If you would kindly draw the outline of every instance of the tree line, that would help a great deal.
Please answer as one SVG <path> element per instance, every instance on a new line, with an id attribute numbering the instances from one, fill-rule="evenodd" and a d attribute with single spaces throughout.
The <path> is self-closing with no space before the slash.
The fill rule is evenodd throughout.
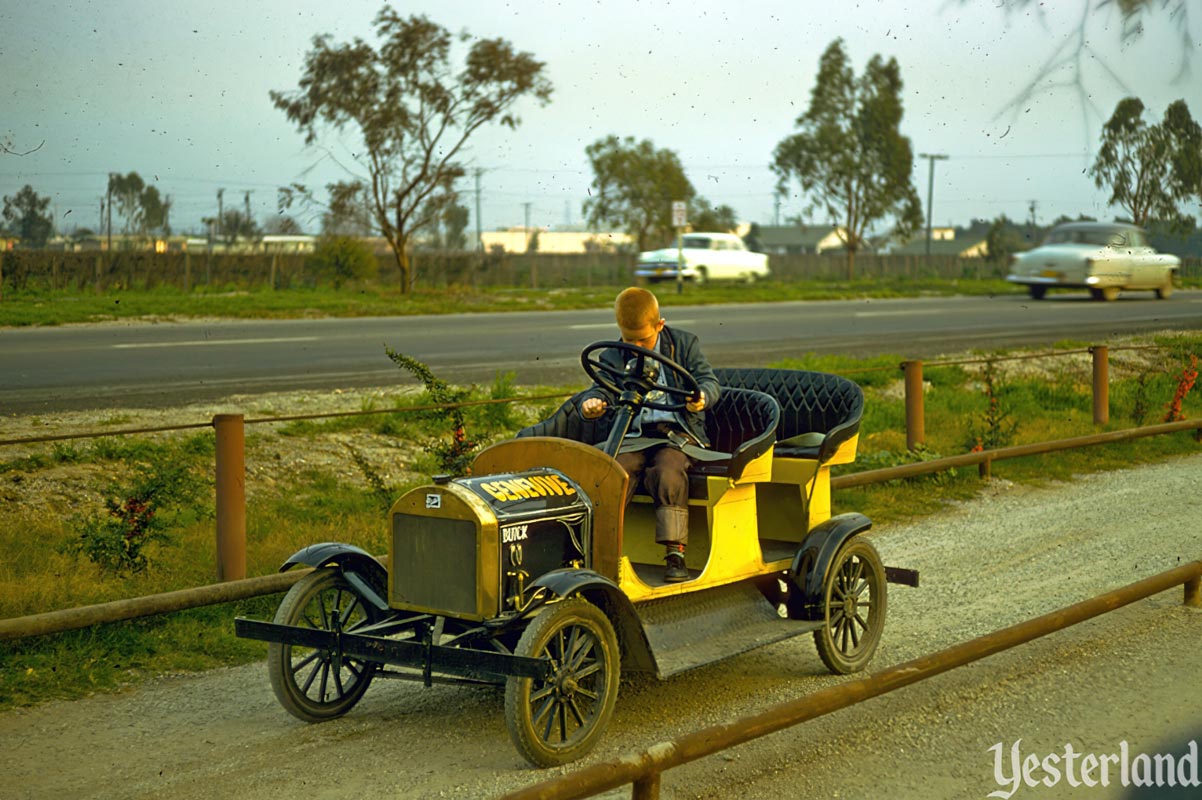
<path id="1" fill-rule="evenodd" d="M 468 214 L 455 187 L 469 174 L 463 162 L 467 141 L 483 126 L 519 127 L 518 103 L 550 104 L 554 90 L 542 62 L 503 39 L 454 34 L 422 15 L 403 16 L 386 4 L 373 19 L 378 47 L 359 38 L 337 44 L 328 33 L 314 36 L 295 90 L 270 91 L 270 99 L 311 146 L 328 136 L 356 135 L 363 146 L 356 160 L 364 175 L 327 185 L 324 201 L 313 187 L 298 183 L 279 189 L 277 225 L 292 233 L 291 209 L 321 209 L 323 232 L 340 237 L 379 235 L 387 241 L 399 271 L 402 292 L 414 285 L 412 250 L 416 235 L 431 234 L 449 247 L 465 245 Z M 797 192 L 807 217 L 833 225 L 844 242 L 849 278 L 869 232 L 886 228 L 898 239 L 908 238 L 924 221 L 913 177 L 914 154 L 910 139 L 903 135 L 902 70 L 896 59 L 873 55 L 858 76 L 840 38 L 824 50 L 807 106 L 771 154 L 779 195 Z M 1090 177 L 1110 194 L 1109 202 L 1136 224 L 1167 223 L 1187 231 L 1195 222 L 1181 208 L 1202 195 L 1202 131 L 1182 99 L 1171 104 L 1160 122 L 1148 122 L 1148 111 L 1138 98 L 1124 98 L 1105 126 Z M 590 225 L 628 232 L 640 250 L 667 243 L 674 234 L 670 202 L 685 200 L 693 229 L 727 230 L 736 226 L 736 210 L 701 197 L 688 179 L 678 154 L 647 139 L 608 134 L 585 148 L 594 178 L 582 211 Z M 108 211 L 116 210 L 129 233 L 169 232 L 170 199 L 132 173 L 110 175 Z M 27 185 L 13 197 L 4 197 L 3 226 L 31 246 L 43 245 L 52 232 L 45 199 Z M 231 238 L 259 235 L 248 204 L 245 213 L 233 208 L 205 222 Z"/>

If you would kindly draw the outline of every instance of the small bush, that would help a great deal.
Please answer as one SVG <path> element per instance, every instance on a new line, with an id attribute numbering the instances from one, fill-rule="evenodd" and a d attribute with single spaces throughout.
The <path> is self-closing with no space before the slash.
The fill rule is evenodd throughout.
<path id="1" fill-rule="evenodd" d="M 320 237 L 310 259 L 311 269 L 319 280 L 329 281 L 336 289 L 351 281 L 373 281 L 378 275 L 379 264 L 372 249 L 362 241 L 354 237 L 337 235 Z"/>
<path id="2" fill-rule="evenodd" d="M 78 539 L 71 549 L 86 556 L 103 570 L 119 573 L 134 573 L 144 571 L 150 563 L 145 549 L 151 544 L 168 542 L 170 530 L 195 516 L 195 505 L 202 489 L 202 482 L 193 475 L 187 463 L 174 458 L 162 457 L 138 466 L 130 484 L 126 486 L 113 485 L 105 502 L 107 513 L 74 519 L 81 530 Z"/>
<path id="3" fill-rule="evenodd" d="M 450 426 L 450 440 L 434 439 L 426 443 L 425 450 L 436 458 L 438 471 L 456 475 L 467 474 L 478 443 L 467 438 L 464 410 L 459 407 L 448 407 L 433 412 L 434 416 Z M 444 381 L 436 376 L 428 366 L 416 359 L 386 347 L 386 354 L 395 364 L 411 373 L 424 383 L 430 402 L 444 406 L 451 406 L 466 401 L 470 395 L 470 389 L 453 389 Z"/>

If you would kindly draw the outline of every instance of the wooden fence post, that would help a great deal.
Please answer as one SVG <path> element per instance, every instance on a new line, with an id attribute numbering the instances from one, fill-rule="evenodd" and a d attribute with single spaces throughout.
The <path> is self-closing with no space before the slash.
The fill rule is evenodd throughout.
<path id="1" fill-rule="evenodd" d="M 240 580 L 246 576 L 245 478 L 244 451 L 244 416 L 239 414 L 219 414 L 212 419 L 216 433 L 216 562 L 217 580 L 222 581 Z"/>
<path id="2" fill-rule="evenodd" d="M 1108 347 L 1103 345 L 1096 345 L 1089 348 L 1092 356 L 1093 398 L 1093 420 L 1095 425 L 1100 426 L 1106 425 L 1109 420 L 1108 371 Z"/>
<path id="3" fill-rule="evenodd" d="M 924 406 L 923 387 L 923 362 L 919 360 L 911 360 L 901 363 L 904 374 L 905 402 L 906 437 L 907 449 L 912 451 L 925 442 Z"/>

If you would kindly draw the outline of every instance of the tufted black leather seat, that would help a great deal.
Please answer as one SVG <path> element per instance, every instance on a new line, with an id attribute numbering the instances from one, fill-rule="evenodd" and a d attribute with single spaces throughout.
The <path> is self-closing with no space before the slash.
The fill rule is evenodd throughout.
<path id="1" fill-rule="evenodd" d="M 844 377 L 813 371 L 758 368 L 718 368 L 715 372 L 721 386 L 758 391 L 772 396 L 780 405 L 780 420 L 776 430 L 777 443 L 773 456 L 812 459 L 826 461 L 840 445 L 858 432 L 864 406 L 863 392 L 856 383 Z"/>
<path id="2" fill-rule="evenodd" d="M 776 429 L 780 419 L 780 406 L 774 398 L 764 393 L 749 389 L 725 388 L 716 404 L 706 412 L 706 432 L 714 451 L 730 455 L 725 459 L 695 463 L 693 472 L 704 475 L 718 474 L 738 478 L 748 463 L 768 450 L 777 439 Z M 608 414 L 597 420 L 585 420 L 579 413 L 579 393 L 563 403 L 551 417 L 519 431 L 516 437 L 539 436 L 552 436 L 571 439 L 594 445 L 603 443 L 609 435 L 612 415 Z"/>

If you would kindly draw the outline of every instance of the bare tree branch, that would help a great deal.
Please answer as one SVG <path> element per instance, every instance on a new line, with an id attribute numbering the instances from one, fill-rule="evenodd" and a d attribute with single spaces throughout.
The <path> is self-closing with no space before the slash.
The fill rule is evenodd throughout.
<path id="1" fill-rule="evenodd" d="M 29 150 L 21 152 L 15 151 L 10 148 L 8 142 L 0 142 L 0 150 L 5 154 L 17 156 L 26 156 L 41 149 L 45 143 L 45 139 L 35 147 Z"/>

